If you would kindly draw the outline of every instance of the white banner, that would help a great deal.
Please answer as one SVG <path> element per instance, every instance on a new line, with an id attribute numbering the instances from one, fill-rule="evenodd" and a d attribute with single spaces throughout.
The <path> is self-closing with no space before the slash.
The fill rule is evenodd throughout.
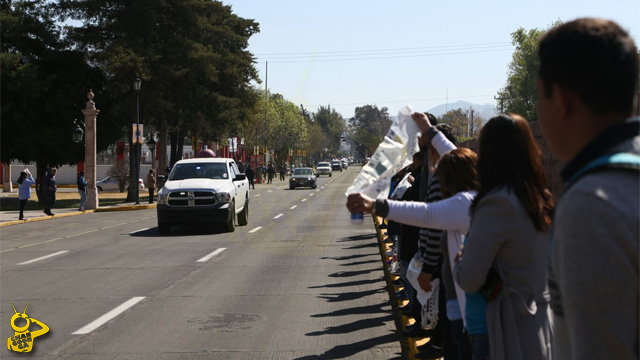
<path id="1" fill-rule="evenodd" d="M 404 167 L 409 165 L 412 161 L 413 154 L 419 151 L 418 136 L 419 130 L 413 119 L 411 118 L 412 110 L 409 105 L 399 111 L 398 115 L 392 124 L 388 132 L 368 162 L 362 169 L 353 183 L 346 191 L 346 195 L 359 192 L 374 198 L 387 198 L 389 193 L 390 181 L 393 176 Z"/>

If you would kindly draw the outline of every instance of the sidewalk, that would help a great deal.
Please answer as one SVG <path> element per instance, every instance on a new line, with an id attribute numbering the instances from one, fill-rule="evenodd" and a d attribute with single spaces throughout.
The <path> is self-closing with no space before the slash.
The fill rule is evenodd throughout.
<path id="1" fill-rule="evenodd" d="M 79 211 L 75 208 L 52 208 L 52 212 L 56 215 L 52 216 L 45 215 L 42 210 L 29 210 L 29 204 L 24 212 L 24 217 L 28 220 L 26 221 L 18 220 L 19 216 L 19 211 L 0 211 L 0 227 L 22 224 L 30 222 L 50 220 L 58 218 L 88 214 L 95 212 L 124 211 L 131 210 L 139 210 L 156 208 L 156 203 L 150 204 L 146 202 L 141 202 L 137 205 L 132 202 L 114 205 L 101 207 L 95 210 L 87 210 L 83 212 Z M 11 193 L 1 193 L 0 197 L 9 196 L 7 197 L 16 196 Z"/>

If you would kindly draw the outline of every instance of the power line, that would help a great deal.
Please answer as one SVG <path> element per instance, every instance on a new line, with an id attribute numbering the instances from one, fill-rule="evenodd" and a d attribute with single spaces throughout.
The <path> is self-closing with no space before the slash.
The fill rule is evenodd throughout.
<path id="1" fill-rule="evenodd" d="M 291 56 L 277 55 L 279 57 L 274 57 L 270 56 L 265 58 L 268 59 L 283 60 L 301 58 L 323 58 L 342 57 L 367 56 L 390 55 L 397 55 L 399 51 L 394 51 L 392 52 L 378 52 L 355 54 L 346 54 L 324 55 L 316 55 L 315 53 L 302 55 Z M 465 51 L 480 50 L 503 49 L 514 49 L 514 46 L 497 45 L 492 46 L 487 46 L 471 48 L 444 49 L 426 50 L 406 50 L 401 52 L 401 54 L 412 54 L 431 53 L 447 51 Z"/>
<path id="2" fill-rule="evenodd" d="M 349 103 L 341 103 L 335 104 L 333 103 L 330 105 L 335 106 L 357 105 L 368 104 L 376 104 L 380 103 L 384 104 L 391 103 L 403 103 L 418 102 L 427 101 L 444 100 L 448 98 L 442 97 L 438 98 L 417 99 L 407 100 L 403 100 L 381 101 Z M 470 98 L 489 97 L 494 95 L 492 94 L 488 95 L 483 95 L 461 96 L 451 98 L 457 100 Z M 311 104 L 305 106 L 323 106 L 326 104 Z"/>
<path id="3" fill-rule="evenodd" d="M 324 59 L 316 60 L 311 57 L 306 60 L 277 61 L 272 61 L 272 63 L 297 63 L 313 61 L 314 62 L 325 62 L 348 61 L 371 60 L 389 59 L 404 58 L 414 58 L 435 56 L 454 55 L 463 54 L 484 53 L 504 51 L 512 51 L 514 48 L 506 48 L 504 49 L 489 50 L 477 51 L 469 51 L 446 53 L 440 53 L 417 55 L 400 55 L 396 56 L 374 57 L 347 58 L 343 59 Z M 256 61 L 259 63 L 263 63 L 263 61 Z"/>
<path id="4" fill-rule="evenodd" d="M 317 52 L 313 52 L 316 54 L 343 53 L 373 52 L 378 51 L 400 51 L 409 50 L 432 49 L 444 48 L 457 47 L 470 47 L 479 46 L 494 45 L 498 45 L 513 44 L 510 42 L 498 42 L 494 43 L 469 44 L 459 45 L 448 45 L 425 47 L 399 48 L 383 49 L 356 50 L 325 51 Z M 309 53 L 303 53 L 300 52 L 296 53 L 274 53 L 254 54 L 258 56 L 271 55 L 309 55 Z"/>

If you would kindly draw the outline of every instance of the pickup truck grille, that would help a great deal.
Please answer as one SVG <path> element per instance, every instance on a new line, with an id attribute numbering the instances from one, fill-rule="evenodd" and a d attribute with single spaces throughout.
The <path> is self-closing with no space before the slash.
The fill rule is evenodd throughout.
<path id="1" fill-rule="evenodd" d="M 216 202 L 215 193 L 208 191 L 176 191 L 169 194 L 167 205 L 179 207 L 182 206 L 199 206 L 214 205 Z"/>

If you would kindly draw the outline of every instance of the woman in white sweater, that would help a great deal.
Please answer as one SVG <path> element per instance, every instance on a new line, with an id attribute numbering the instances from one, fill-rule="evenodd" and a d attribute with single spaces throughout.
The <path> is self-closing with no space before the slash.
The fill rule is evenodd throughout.
<path id="1" fill-rule="evenodd" d="M 359 193 L 348 195 L 347 207 L 352 213 L 361 212 L 371 213 L 403 224 L 447 230 L 449 254 L 454 257 L 460 250 L 470 223 L 469 208 L 475 196 L 479 184 L 476 170 L 477 156 L 473 151 L 465 148 L 460 148 L 445 153 L 441 158 L 436 169 L 436 174 L 439 178 L 442 192 L 445 199 L 434 203 L 398 201 L 383 199 L 374 199 Z M 464 292 L 456 285 L 456 291 L 461 310 L 464 315 Z M 454 264 L 452 258 L 450 264 Z M 431 289 L 423 289 L 427 291 Z"/>

